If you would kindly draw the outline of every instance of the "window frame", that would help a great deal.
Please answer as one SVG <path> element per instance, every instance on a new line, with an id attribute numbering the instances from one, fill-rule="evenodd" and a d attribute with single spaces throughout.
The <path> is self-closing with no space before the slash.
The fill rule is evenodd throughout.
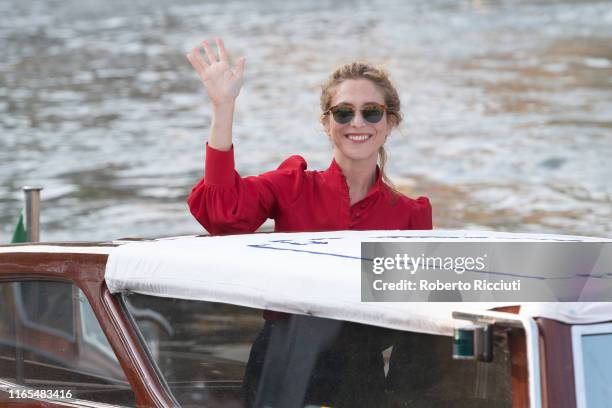
<path id="1" fill-rule="evenodd" d="M 94 347 L 104 354 L 111 358 L 115 358 L 119 364 L 118 356 L 114 352 L 110 343 L 110 341 L 104 332 L 87 297 L 83 291 L 79 289 L 77 298 L 79 303 L 78 308 L 80 327 L 79 329 L 81 334 L 82 340 Z M 87 314 L 84 309 L 89 307 L 107 341 L 106 346 L 95 336 L 90 331 L 85 320 Z M 87 301 L 87 306 L 82 302 Z"/>
<path id="2" fill-rule="evenodd" d="M 576 404 L 577 408 L 587 408 L 587 398 L 585 380 L 584 361 L 584 357 L 582 340 L 583 336 L 602 334 L 612 334 L 612 322 L 605 323 L 600 323 L 584 325 L 574 325 L 571 327 L 572 343 L 572 349 L 574 369 L 574 376 L 576 395 Z"/>
<path id="3" fill-rule="evenodd" d="M 173 404 L 172 406 L 179 407 L 180 405 L 173 393 L 154 357 L 152 355 L 147 345 L 144 337 L 137 324 L 135 319 L 132 315 L 129 310 L 128 302 L 125 298 L 131 293 L 122 292 L 116 295 L 112 295 L 118 302 L 122 313 L 131 329 L 135 334 L 140 347 L 145 355 L 159 382 L 163 391 Z"/>
<path id="4" fill-rule="evenodd" d="M 42 276 L 34 274 L 28 276 L 10 275 L 5 277 L 0 275 L 0 285 L 10 285 L 15 288 L 14 284 L 25 282 L 42 282 L 63 283 L 71 285 L 72 296 L 76 296 L 78 300 L 78 305 L 73 300 L 73 336 L 69 336 L 64 332 L 50 328 L 32 321 L 23 307 L 23 299 L 19 296 L 13 296 L 14 308 L 21 314 L 24 326 L 33 329 L 56 336 L 60 337 L 68 341 L 76 342 L 79 336 L 78 331 L 83 329 L 83 323 L 81 317 L 82 310 L 81 299 L 85 300 L 93 310 L 94 308 L 86 292 L 76 281 L 60 277 L 54 277 Z M 72 397 L 59 399 L 53 398 L 37 398 L 16 399 L 15 401 L 27 401 L 50 402 L 62 404 L 63 403 L 82 407 L 119 408 L 131 408 L 128 406 L 81 399 Z M 7 394 L 11 391 L 42 391 L 46 388 L 36 388 L 14 382 L 4 379 L 0 379 L 0 392 Z M 133 386 L 120 362 L 119 355 L 112 350 L 111 351 L 124 375 L 134 396 L 135 403 L 139 403 L 137 393 Z M 96 315 L 96 321 L 112 349 L 111 340 L 105 330 L 98 317 Z M 81 319 L 81 325 L 76 324 L 78 319 Z M 13 290 L 13 295 L 18 291 Z"/>
<path id="5" fill-rule="evenodd" d="M 51 248 L 47 245 L 25 245 L 21 251 L 21 245 L 9 245 L 8 251 L 4 251 L 0 247 L 0 282 L 36 280 L 62 281 L 72 283 L 83 291 L 88 299 L 101 326 L 115 353 L 136 397 L 136 404 L 140 406 L 163 408 L 176 406 L 161 385 L 159 379 L 138 340 L 135 331 L 130 327 L 126 316 L 119 303 L 118 296 L 111 293 L 105 282 L 105 270 L 108 259 L 108 253 L 98 249 L 118 246 L 112 243 L 56 244 L 51 243 Z M 87 251 L 90 247 L 95 249 L 91 252 Z M 3 394 L 0 387 L 0 399 Z M 35 400 L 31 400 L 33 406 Z M 45 405 L 39 402 L 39 406 Z"/>

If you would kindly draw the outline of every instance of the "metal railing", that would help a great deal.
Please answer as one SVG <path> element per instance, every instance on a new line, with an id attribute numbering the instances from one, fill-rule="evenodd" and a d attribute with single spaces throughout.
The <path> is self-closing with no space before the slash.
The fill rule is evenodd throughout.
<path id="1" fill-rule="evenodd" d="M 25 202 L 24 225 L 28 242 L 40 242 L 40 191 L 44 188 L 40 186 L 24 186 L 23 189 L 25 197 Z"/>

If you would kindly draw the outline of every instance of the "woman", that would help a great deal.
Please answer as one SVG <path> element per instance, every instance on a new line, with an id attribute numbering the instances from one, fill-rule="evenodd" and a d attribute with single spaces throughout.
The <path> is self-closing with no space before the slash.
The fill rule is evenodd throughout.
<path id="1" fill-rule="evenodd" d="M 300 156 L 291 156 L 276 169 L 258 176 L 242 177 L 235 171 L 232 135 L 232 125 L 235 102 L 243 82 L 245 59 L 240 58 L 235 69 L 231 71 L 222 40 L 216 39 L 218 55 L 214 53 L 207 41 L 202 42 L 206 58 L 195 48 L 186 56 L 200 77 L 213 106 L 212 123 L 207 145 L 204 177 L 193 189 L 188 201 L 192 214 L 212 234 L 226 234 L 255 231 L 267 218 L 275 219 L 275 230 L 284 232 L 346 230 L 432 229 L 431 207 L 427 198 L 410 199 L 395 190 L 385 174 L 386 153 L 383 146 L 391 132 L 401 122 L 400 101 L 397 92 L 384 71 L 364 63 L 354 63 L 339 67 L 322 87 L 321 102 L 321 122 L 333 145 L 333 160 L 326 171 L 306 171 L 306 161 Z M 362 398 L 359 394 L 352 395 L 355 389 L 367 390 L 373 404 L 382 395 L 372 392 L 374 382 L 381 393 L 384 386 L 380 333 L 373 329 L 371 334 L 355 340 L 353 325 L 339 326 L 336 321 L 315 322 L 306 317 L 298 317 L 290 321 L 284 314 L 265 312 L 266 325 L 253 345 L 244 381 L 247 406 L 287 406 L 286 402 L 276 400 L 279 381 L 289 378 L 286 371 L 278 371 L 285 356 L 277 350 L 292 349 L 287 342 L 293 341 L 295 333 L 310 333 L 298 337 L 308 345 L 300 349 L 317 348 L 316 361 L 311 361 L 313 373 L 304 398 L 310 402 L 329 403 L 332 398 L 335 406 L 355 406 L 350 398 Z M 268 392 L 257 385 L 265 365 L 273 371 L 262 384 L 274 383 Z M 338 382 L 336 371 L 342 369 L 359 375 L 346 375 Z M 338 334 L 332 345 L 326 343 L 326 333 Z M 342 393 L 344 404 L 338 401 Z M 322 325 L 313 330 L 311 325 Z"/>
<path id="2" fill-rule="evenodd" d="M 431 207 L 427 198 L 423 197 L 413 200 L 397 192 L 390 183 L 385 173 L 384 166 L 386 157 L 383 145 L 390 133 L 401 122 L 400 103 L 397 92 L 384 72 L 367 64 L 353 63 L 337 69 L 323 87 L 321 97 L 322 123 L 333 145 L 333 161 L 326 171 L 306 171 L 306 161 L 300 156 L 293 156 L 284 161 L 276 170 L 258 176 L 241 178 L 235 170 L 232 136 L 232 125 L 235 102 L 242 85 L 245 66 L 245 57 L 239 59 L 235 71 L 231 70 L 222 41 L 217 38 L 218 58 L 205 40 L 203 44 L 207 59 L 195 48 L 187 56 L 200 77 L 213 106 L 212 123 L 207 145 L 204 177 L 193 189 L 188 201 L 192 214 L 212 234 L 253 232 L 268 218 L 275 219 L 275 232 L 349 230 L 432 229 Z"/>

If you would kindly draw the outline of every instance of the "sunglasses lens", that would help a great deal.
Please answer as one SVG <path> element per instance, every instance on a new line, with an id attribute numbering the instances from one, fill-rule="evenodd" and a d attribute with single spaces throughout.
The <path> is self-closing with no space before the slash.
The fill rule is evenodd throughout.
<path id="1" fill-rule="evenodd" d="M 382 118 L 384 113 L 384 109 L 380 107 L 374 106 L 370 106 L 372 107 L 364 107 L 361 113 L 363 117 L 367 122 L 372 123 L 378 123 Z"/>
<path id="2" fill-rule="evenodd" d="M 355 113 L 353 109 L 346 107 L 338 107 L 340 108 L 333 109 L 332 112 L 333 117 L 336 122 L 340 124 L 348 124 L 353 118 Z"/>

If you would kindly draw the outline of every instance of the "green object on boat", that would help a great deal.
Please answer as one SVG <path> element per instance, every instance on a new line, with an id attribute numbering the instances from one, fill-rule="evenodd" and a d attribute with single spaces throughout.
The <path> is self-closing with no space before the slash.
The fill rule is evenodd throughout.
<path id="1" fill-rule="evenodd" d="M 475 359 L 474 346 L 474 329 L 455 329 L 454 333 L 453 350 L 453 359 Z"/>
<path id="2" fill-rule="evenodd" d="M 12 237 L 11 243 L 22 243 L 27 242 L 27 235 L 24 224 L 24 219 L 23 212 L 21 212 Z"/>

